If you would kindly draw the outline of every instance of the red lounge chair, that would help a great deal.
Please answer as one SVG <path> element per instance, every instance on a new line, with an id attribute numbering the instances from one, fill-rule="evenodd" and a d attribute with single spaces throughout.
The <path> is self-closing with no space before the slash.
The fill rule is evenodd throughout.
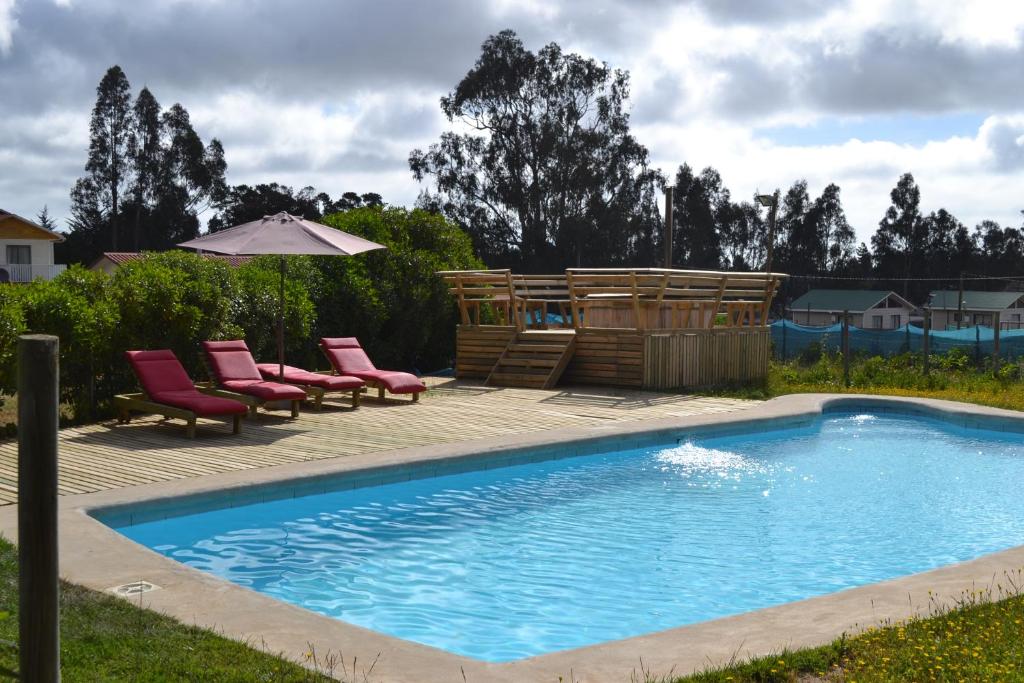
<path id="1" fill-rule="evenodd" d="M 403 372 L 378 370 L 367 356 L 356 338 L 321 338 L 320 347 L 338 374 L 356 377 L 366 382 L 367 386 L 378 388 L 378 398 L 383 399 L 385 390 L 393 394 L 411 394 L 413 402 L 417 401 L 420 393 L 427 389 L 423 382 L 413 374 Z"/>
<path id="2" fill-rule="evenodd" d="M 290 401 L 292 418 L 298 416 L 300 402 L 307 398 L 307 393 L 297 386 L 264 380 L 244 340 L 233 341 L 204 341 L 203 346 L 210 371 L 218 387 L 226 391 L 223 395 L 236 397 L 250 406 L 250 412 L 254 417 L 257 406 L 266 406 L 269 402 Z"/>
<path id="3" fill-rule="evenodd" d="M 316 411 L 321 409 L 323 397 L 326 392 L 352 392 L 352 408 L 358 408 L 361 393 L 365 386 L 364 381 L 356 377 L 341 375 L 333 375 L 308 371 L 303 369 L 285 365 L 284 369 L 283 382 L 301 387 L 308 394 L 314 397 Z M 256 366 L 263 377 L 268 380 L 278 380 L 280 376 L 280 366 L 275 363 L 263 363 Z"/>
<path id="4" fill-rule="evenodd" d="M 179 418 L 187 420 L 187 436 L 194 439 L 197 417 L 233 416 L 233 433 L 239 433 L 241 417 L 249 410 L 246 405 L 238 401 L 206 394 L 197 389 L 172 351 L 168 350 L 148 351 L 127 351 L 125 355 L 132 367 L 143 389 L 143 393 L 115 396 L 114 403 L 121 423 L 128 423 L 132 411 L 161 414 L 168 418 Z"/>

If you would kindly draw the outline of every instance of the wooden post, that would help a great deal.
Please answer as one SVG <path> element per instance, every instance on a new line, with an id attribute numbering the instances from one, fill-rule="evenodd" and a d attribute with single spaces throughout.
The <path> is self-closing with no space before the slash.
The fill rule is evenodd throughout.
<path id="1" fill-rule="evenodd" d="M 959 281 L 957 319 L 957 330 L 961 329 L 963 314 L 963 271 L 961 271 Z M 947 323 L 948 325 L 948 318 Z"/>
<path id="2" fill-rule="evenodd" d="M 787 359 L 787 332 L 788 322 L 783 316 L 782 323 L 782 360 L 784 363 Z"/>
<path id="3" fill-rule="evenodd" d="M 844 386 L 850 387 L 849 360 L 850 351 L 849 336 L 849 314 L 847 310 L 843 310 L 842 338 L 843 369 L 844 381 Z"/>
<path id="4" fill-rule="evenodd" d="M 993 359 L 993 370 L 997 372 L 999 370 L 1000 362 L 1000 312 L 994 312 L 994 336 Z"/>
<path id="5" fill-rule="evenodd" d="M 674 186 L 666 186 L 665 191 L 665 218 L 663 240 L 664 254 L 663 258 L 664 268 L 672 268 L 673 223 L 673 200 Z"/>
<path id="6" fill-rule="evenodd" d="M 57 502 L 57 437 L 59 413 L 58 374 L 58 338 L 50 335 L 22 335 L 18 342 L 18 502 L 20 679 L 24 681 L 54 683 L 60 680 L 59 649 Z"/>
<path id="7" fill-rule="evenodd" d="M 923 329 L 923 370 L 925 376 L 929 375 L 930 369 L 930 326 L 931 322 L 930 317 L 930 309 L 926 308 L 924 310 Z"/>

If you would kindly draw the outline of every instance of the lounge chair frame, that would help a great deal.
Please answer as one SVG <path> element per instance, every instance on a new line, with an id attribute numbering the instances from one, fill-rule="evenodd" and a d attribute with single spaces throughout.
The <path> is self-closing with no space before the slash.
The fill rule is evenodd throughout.
<path id="1" fill-rule="evenodd" d="M 114 406 L 117 413 L 118 423 L 125 424 L 130 422 L 132 412 L 163 415 L 167 419 L 182 419 L 186 421 L 186 437 L 194 440 L 196 433 L 197 414 L 190 410 L 161 403 L 151 400 L 146 393 L 117 394 L 114 398 Z M 240 434 L 242 414 L 231 415 L 232 421 L 232 434 Z M 211 394 L 213 393 L 203 388 L 197 387 L 202 393 Z M 237 398 L 231 396 L 227 398 Z"/>
<path id="2" fill-rule="evenodd" d="M 259 407 L 265 407 L 267 403 L 279 403 L 284 401 L 285 399 L 267 401 L 251 395 L 236 392 L 217 386 L 212 382 L 205 382 L 195 384 L 204 393 L 214 396 L 235 400 L 249 407 L 248 417 L 255 419 Z M 291 418 L 298 418 L 300 403 L 304 400 L 308 400 L 309 392 L 305 386 L 291 385 L 306 391 L 307 395 L 306 399 L 299 399 L 289 400 Z M 210 371 L 210 377 L 214 376 Z"/>

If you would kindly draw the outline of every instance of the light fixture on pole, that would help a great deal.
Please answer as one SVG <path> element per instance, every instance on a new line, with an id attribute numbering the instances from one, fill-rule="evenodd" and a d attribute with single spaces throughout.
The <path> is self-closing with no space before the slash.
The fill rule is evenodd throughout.
<path id="1" fill-rule="evenodd" d="M 771 272 L 776 223 L 779 197 L 779 192 L 777 189 L 773 194 L 767 194 L 757 195 L 757 199 L 758 203 L 765 207 L 769 208 L 769 226 L 768 239 L 766 253 L 766 261 L 765 270 L 767 274 Z"/>

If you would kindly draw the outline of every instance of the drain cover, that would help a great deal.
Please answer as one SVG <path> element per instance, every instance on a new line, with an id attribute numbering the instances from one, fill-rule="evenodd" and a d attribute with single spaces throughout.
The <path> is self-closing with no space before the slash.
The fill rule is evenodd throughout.
<path id="1" fill-rule="evenodd" d="M 108 589 L 108 591 L 120 596 L 127 597 L 137 596 L 149 592 L 160 589 L 160 586 L 141 580 L 139 581 L 121 585 Z"/>

